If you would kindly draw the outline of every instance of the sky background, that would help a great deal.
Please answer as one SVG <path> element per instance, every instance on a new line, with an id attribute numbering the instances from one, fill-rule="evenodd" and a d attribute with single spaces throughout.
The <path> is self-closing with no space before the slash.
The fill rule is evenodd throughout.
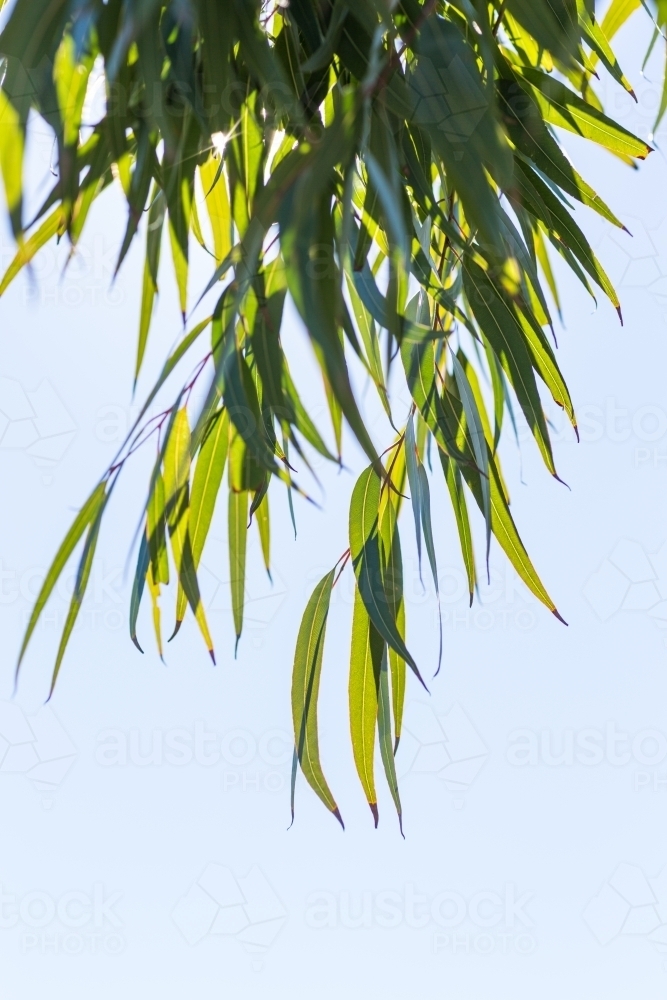
<path id="1" fill-rule="evenodd" d="M 403 518 L 409 646 L 429 680 L 430 696 L 410 681 L 399 767 L 406 839 L 402 839 L 384 779 L 379 780 L 380 825 L 376 831 L 354 770 L 348 733 L 346 692 L 352 595 L 349 571 L 335 590 L 329 623 L 320 703 L 321 757 L 347 826 L 344 833 L 299 777 L 296 820 L 289 831 L 290 677 L 297 629 L 308 594 L 346 548 L 348 497 L 364 459 L 346 430 L 347 472 L 320 466 L 322 511 L 296 501 L 298 537 L 293 539 L 284 489 L 271 486 L 273 586 L 265 578 L 255 528 L 250 535 L 246 622 L 236 661 L 228 588 L 225 499 L 216 514 L 200 577 L 219 660 L 214 669 L 190 619 L 161 662 L 154 649 L 147 606 L 139 617 L 144 656 L 129 641 L 126 621 L 135 552 L 130 549 L 146 484 L 145 459 L 128 469 L 107 516 L 86 602 L 51 702 L 44 706 L 69 586 L 63 582 L 39 625 L 13 698 L 13 671 L 25 621 L 41 579 L 75 512 L 112 458 L 136 412 L 132 383 L 143 247 L 135 245 L 114 285 L 110 282 L 127 210 L 116 192 L 107 192 L 91 215 L 79 253 L 62 278 L 67 248 L 46 247 L 30 276 L 18 277 L 0 303 L 0 474 L 4 483 L 0 541 L 0 957 L 4 992 L 18 1000 L 142 998 L 366 998 L 445 1000 L 664 997 L 667 984 L 667 315 L 667 129 L 661 129 L 655 151 L 637 173 L 567 134 L 564 143 L 575 164 L 634 234 L 630 238 L 583 208 L 577 214 L 622 299 L 624 327 L 602 295 L 597 305 L 556 262 L 565 314 L 557 354 L 580 418 L 581 444 L 554 413 L 554 451 L 563 486 L 551 479 L 521 424 L 519 451 L 507 425 L 502 454 L 518 528 L 567 628 L 530 597 L 496 546 L 491 548 L 491 582 L 469 610 L 457 539 L 441 476 L 432 478 L 433 517 L 442 593 L 444 652 L 441 672 L 434 681 L 438 639 L 435 597 L 425 568 L 422 590 L 409 509 Z M 638 15 L 616 41 L 618 54 L 637 91 L 638 104 L 603 78 L 600 89 L 610 113 L 644 139 L 650 132 L 660 94 L 661 51 L 639 72 L 651 29 Z M 166 246 L 159 303 L 136 400 L 140 402 L 181 330 Z M 293 374 L 311 411 L 325 416 L 308 343 L 293 313 L 286 314 L 285 336 Z M 37 128 L 30 137 L 30 175 L 35 188 L 48 189 L 52 139 Z M 390 443 L 389 429 L 369 389 L 363 401 L 377 444 Z M 208 280 L 210 265 L 196 254 L 189 285 L 193 301 Z M 6 230 L 0 248 L 3 271 L 14 253 Z M 397 414 L 408 408 L 397 387 Z"/>

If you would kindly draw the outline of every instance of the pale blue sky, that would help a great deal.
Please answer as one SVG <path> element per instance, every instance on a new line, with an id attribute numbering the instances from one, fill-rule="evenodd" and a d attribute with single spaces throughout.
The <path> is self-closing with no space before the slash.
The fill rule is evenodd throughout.
<path id="1" fill-rule="evenodd" d="M 250 558 L 247 621 L 236 661 L 227 587 L 225 510 L 218 510 L 201 577 L 219 658 L 214 670 L 190 620 L 161 662 L 154 651 L 146 607 L 140 618 L 143 658 L 128 640 L 126 559 L 145 485 L 145 462 L 133 466 L 110 511 L 88 597 L 48 713 L 41 710 L 66 604 L 65 589 L 53 601 L 26 660 L 17 697 L 11 702 L 14 663 L 31 596 L 75 511 L 112 456 L 134 411 L 131 388 L 142 261 L 136 245 L 112 288 L 109 282 L 126 208 L 113 192 L 93 212 L 78 258 L 60 281 L 66 248 L 46 250 L 32 282 L 20 276 L 0 303 L 2 354 L 0 366 L 0 470 L 5 487 L 0 531 L 2 656 L 0 675 L 0 949 L 3 983 L 12 999 L 236 998 L 366 997 L 483 1000 L 663 998 L 667 984 L 667 866 L 667 581 L 667 213 L 665 156 L 659 147 L 638 173 L 568 137 L 565 145 L 581 171 L 634 233 L 627 238 L 583 209 L 582 223 L 621 294 L 625 326 L 602 296 L 598 305 L 559 267 L 564 311 L 558 356 L 582 422 L 580 445 L 555 416 L 556 464 L 570 491 L 549 478 L 531 441 L 522 436 L 521 459 L 509 432 L 502 451 L 516 519 L 537 568 L 569 626 L 565 628 L 528 596 L 496 548 L 491 551 L 492 584 L 468 610 L 457 543 L 442 482 L 434 476 L 434 527 L 443 595 L 444 657 L 430 697 L 411 683 L 400 767 L 406 838 L 401 840 L 388 791 L 380 780 L 380 826 L 376 832 L 354 772 L 347 732 L 346 683 L 351 607 L 351 581 L 343 577 L 335 594 L 327 642 L 320 712 L 323 761 L 346 822 L 345 834 L 299 779 L 296 822 L 289 832 L 289 678 L 299 618 L 312 586 L 346 548 L 347 505 L 361 457 L 346 431 L 348 473 L 318 467 L 325 487 L 321 512 L 297 501 L 298 539 L 293 541 L 284 490 L 271 488 L 274 586 L 267 584 L 254 532 Z M 640 63 L 649 35 L 635 19 L 619 38 L 618 50 L 640 103 L 603 82 L 610 110 L 629 128 L 646 138 L 659 100 L 660 51 L 641 78 Z M 404 528 L 409 644 L 429 680 L 436 667 L 437 637 L 434 593 L 420 590 L 409 510 Z M 161 294 L 138 396 L 140 400 L 180 327 L 167 252 Z M 323 406 L 306 342 L 292 315 L 286 336 L 296 380 L 311 408 Z M 34 181 L 47 174 L 51 153 L 49 136 L 34 134 L 29 157 Z M 370 390 L 364 398 L 378 446 L 390 443 L 389 432 Z M 190 281 L 193 297 L 208 279 L 208 263 L 199 255 Z M 11 256 L 8 234 L 3 235 L 2 266 Z"/>

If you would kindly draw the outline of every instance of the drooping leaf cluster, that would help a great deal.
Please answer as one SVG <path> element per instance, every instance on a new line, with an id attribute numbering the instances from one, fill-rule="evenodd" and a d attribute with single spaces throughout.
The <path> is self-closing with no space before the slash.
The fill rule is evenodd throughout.
<path id="1" fill-rule="evenodd" d="M 173 585 L 176 632 L 190 609 L 212 657 L 214 653 L 197 574 L 217 499 L 226 492 L 233 615 L 237 644 L 242 632 L 248 523 L 256 520 L 266 567 L 270 570 L 269 484 L 280 479 L 289 494 L 302 493 L 312 451 L 340 465 L 344 420 L 369 460 L 350 497 L 349 549 L 313 591 L 298 634 L 292 688 L 296 764 L 326 806 L 341 818 L 319 761 L 317 707 L 331 589 L 348 562 L 356 576 L 349 681 L 350 738 L 361 784 L 377 823 L 376 747 L 400 818 L 401 809 L 393 757 L 400 738 L 407 668 L 424 683 L 407 643 L 398 519 L 403 494 L 410 494 L 417 543 L 439 592 L 426 455 L 447 485 L 472 601 L 478 573 L 469 508 L 478 506 L 486 526 L 482 562 L 494 537 L 530 590 L 557 615 L 518 535 L 497 451 L 506 415 L 520 409 L 550 475 L 557 476 L 543 400 L 549 394 L 577 430 L 574 408 L 551 343 L 553 302 L 560 308 L 549 255 L 558 254 L 592 295 L 603 293 L 620 312 L 618 297 L 581 228 L 582 205 L 618 227 L 622 223 L 571 163 L 560 142 L 569 132 L 597 144 L 631 166 L 651 149 L 605 113 L 595 89 L 599 67 L 632 94 L 609 42 L 640 0 L 614 0 L 601 24 L 590 0 L 297 0 L 259 5 L 246 0 L 15 0 L 0 36 L 0 166 L 17 252 L 0 285 L 0 294 L 50 239 L 67 239 L 75 254 L 92 205 L 111 184 L 121 187 L 128 209 L 118 269 L 135 237 L 146 242 L 134 383 L 142 370 L 159 283 L 175 281 L 184 322 L 190 308 L 188 277 L 191 246 L 197 241 L 211 256 L 211 315 L 185 335 L 168 358 L 125 443 L 71 526 L 39 594 L 18 662 L 58 578 L 79 545 L 83 545 L 53 682 L 82 603 L 107 502 L 128 458 L 150 439 L 158 445 L 147 491 L 130 611 L 130 633 L 136 645 L 140 604 L 147 591 L 161 656 L 163 587 Z M 284 349 L 281 326 L 288 295 L 307 329 L 326 393 L 335 448 L 304 407 Z M 34 218 L 26 219 L 23 162 L 28 127 L 37 114 L 55 133 L 57 178 Z M 361 412 L 350 372 L 351 363 L 371 381 L 397 437 L 374 441 Z M 390 386 L 406 386 L 412 401 L 408 414 L 397 412 Z M 105 92 L 98 118 L 87 120 L 94 88 Z M 656 25 L 661 31 L 667 12 L 660 4 Z M 186 379 L 181 362 L 196 363 Z"/>

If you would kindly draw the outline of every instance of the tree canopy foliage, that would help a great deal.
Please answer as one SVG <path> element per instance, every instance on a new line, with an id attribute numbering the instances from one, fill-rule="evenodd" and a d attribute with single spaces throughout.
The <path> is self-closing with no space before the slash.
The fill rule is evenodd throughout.
<path id="1" fill-rule="evenodd" d="M 400 820 L 401 808 L 393 756 L 400 740 L 407 670 L 424 682 L 407 644 L 398 513 L 409 493 L 417 540 L 438 589 L 428 475 L 443 475 L 457 528 L 471 600 L 493 536 L 531 592 L 559 617 L 518 535 L 497 453 L 505 415 L 520 408 L 549 474 L 557 475 L 542 397 L 548 392 L 577 430 L 575 411 L 551 343 L 553 306 L 560 307 L 549 254 L 558 254 L 592 295 L 603 293 L 621 314 L 617 294 L 576 219 L 572 201 L 623 226 L 563 152 L 561 136 L 573 132 L 632 166 L 651 148 L 605 113 L 596 89 L 599 67 L 633 94 L 609 42 L 641 0 L 614 0 L 600 23 L 591 0 L 267 0 L 14 0 L 0 35 L 0 164 L 17 255 L 0 282 L 0 295 L 49 239 L 67 239 L 75 252 L 94 201 L 114 183 L 127 201 L 127 226 L 116 264 L 119 269 L 135 236 L 146 241 L 135 372 L 141 374 L 160 277 L 162 244 L 168 240 L 183 319 L 188 315 L 188 264 L 193 240 L 211 255 L 210 316 L 185 333 L 168 358 L 120 452 L 80 509 L 41 588 L 20 652 L 19 665 L 57 579 L 77 550 L 79 569 L 52 676 L 55 683 L 83 599 L 108 502 L 130 456 L 150 439 L 158 445 L 148 487 L 130 609 L 130 635 L 138 648 L 137 622 L 141 599 L 150 600 L 158 650 L 162 653 L 161 603 L 170 580 L 175 604 L 175 634 L 186 614 L 193 613 L 210 654 L 215 654 L 196 575 L 219 494 L 227 493 L 231 589 L 237 645 L 243 625 L 247 533 L 254 518 L 270 571 L 269 484 L 274 480 L 307 497 L 311 450 L 341 465 L 344 420 L 368 458 L 350 501 L 348 548 L 311 594 L 298 634 L 292 680 L 294 735 L 293 799 L 297 765 L 328 810 L 341 817 L 319 761 L 317 707 L 330 593 L 348 562 L 356 575 L 349 681 L 350 733 L 359 777 L 377 824 L 376 747 Z M 290 296 L 307 330 L 326 393 L 335 447 L 305 409 L 291 373 L 280 332 L 286 297 Z M 57 178 L 34 218 L 25 219 L 23 178 L 27 128 L 36 114 L 54 130 Z M 373 439 L 360 409 L 347 364 L 354 358 L 373 384 L 395 434 L 387 442 Z M 81 121 L 90 81 L 102 79 L 107 100 L 98 122 Z M 487 529 L 476 561 L 469 509 L 478 506 Z M 390 388 L 397 380 L 411 395 L 409 412 L 397 412 Z M 659 32 L 667 14 L 664 1 L 652 14 Z"/>

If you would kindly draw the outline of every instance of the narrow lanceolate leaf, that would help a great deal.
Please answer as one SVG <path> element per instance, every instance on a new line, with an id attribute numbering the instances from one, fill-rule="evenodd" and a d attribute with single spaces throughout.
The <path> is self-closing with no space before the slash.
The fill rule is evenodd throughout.
<path id="1" fill-rule="evenodd" d="M 194 562 L 198 565 L 202 554 L 210 526 L 226 462 L 229 442 L 229 418 L 226 410 L 221 410 L 212 422 L 200 450 L 195 469 L 192 485 L 190 508 L 190 533 Z"/>
<path id="2" fill-rule="evenodd" d="M 221 161 L 212 155 L 199 167 L 206 204 L 213 234 L 215 257 L 218 262 L 222 262 L 230 252 L 232 245 L 232 230 L 231 213 L 227 189 L 227 184 Z"/>
<path id="3" fill-rule="evenodd" d="M 561 617 L 536 572 L 521 540 L 509 510 L 501 478 L 494 458 L 489 454 L 489 472 L 491 519 L 492 532 L 522 579 L 539 600 L 562 621 Z M 483 512 L 483 498 L 477 472 L 469 465 L 461 467 L 461 471 L 479 507 Z M 451 393 L 447 393 L 444 398 L 447 409 L 447 419 L 460 426 L 461 408 Z M 446 478 L 449 473 L 449 466 L 446 461 L 446 456 L 441 455 L 441 461 Z"/>
<path id="4" fill-rule="evenodd" d="M 297 639 L 292 677 L 291 700 L 296 754 L 305 778 L 321 800 L 343 825 L 339 810 L 322 771 L 319 751 L 317 711 L 324 645 L 331 592 L 336 572 L 336 567 L 316 585 L 305 609 Z"/>
<path id="5" fill-rule="evenodd" d="M 149 565 L 146 577 L 146 581 L 148 588 L 151 601 L 152 617 L 154 630 L 159 656 L 163 660 L 163 648 L 161 622 L 161 612 L 159 603 L 160 593 L 160 584 L 153 579 L 152 565 Z"/>
<path id="6" fill-rule="evenodd" d="M 418 559 L 419 576 L 423 586 L 421 563 L 422 524 L 422 507 L 421 484 L 418 472 L 418 458 L 415 440 L 413 419 L 411 414 L 406 425 L 405 442 L 406 466 L 414 521 Z"/>
<path id="7" fill-rule="evenodd" d="M 103 498 L 95 515 L 88 527 L 83 549 L 76 576 L 74 588 L 64 625 L 56 657 L 48 698 L 52 696 L 67 646 L 78 617 L 89 580 L 99 535 L 102 517 L 109 495 L 108 491 Z"/>
<path id="8" fill-rule="evenodd" d="M 382 580 L 378 523 L 379 518 L 380 480 L 371 465 L 358 479 L 351 497 L 349 523 L 350 551 L 360 593 L 371 620 L 382 637 L 409 665 L 422 684 L 424 683 L 415 662 L 399 632 L 388 604 L 385 588 Z"/>
<path id="9" fill-rule="evenodd" d="M 180 583 L 185 593 L 212 659 L 215 664 L 214 649 L 200 593 L 193 556 L 189 527 L 190 508 L 189 485 L 190 463 L 190 432 L 187 412 L 184 406 L 176 413 L 165 449 L 163 464 L 163 472 L 165 488 L 165 509 L 172 549 Z"/>
<path id="10" fill-rule="evenodd" d="M 398 632 L 405 643 L 405 607 L 403 589 L 403 574 L 400 538 L 397 522 L 405 476 L 405 447 L 399 444 L 397 453 L 390 463 L 388 472 L 394 489 L 386 488 L 382 491 L 380 506 L 380 539 L 382 578 L 389 609 L 394 618 Z M 401 737 L 406 681 L 406 661 L 390 646 L 388 652 L 391 677 L 391 689 L 395 739 L 394 753 Z"/>
<path id="11" fill-rule="evenodd" d="M 142 534 L 131 595 L 130 606 L 129 627 L 131 640 L 140 652 L 144 652 L 137 638 L 137 621 L 147 575 L 150 565 L 150 555 L 147 531 Z"/>
<path id="12" fill-rule="evenodd" d="M 349 706 L 351 739 L 356 768 L 376 825 L 378 821 L 377 798 L 375 786 L 374 765 L 375 736 L 378 713 L 378 689 L 384 645 L 382 638 L 371 621 L 358 587 L 355 587 L 355 595 L 352 631 L 349 684 Z"/>
<path id="13" fill-rule="evenodd" d="M 427 426 L 433 435 L 439 447 L 444 453 L 461 461 L 467 460 L 459 451 L 445 420 L 439 395 L 436 377 L 434 348 L 432 343 L 414 344 L 404 340 L 401 347 L 401 355 L 410 392 Z"/>
<path id="14" fill-rule="evenodd" d="M 0 90 L 0 169 L 3 180 L 6 202 L 14 235 L 18 237 L 22 230 L 22 215 L 23 193 L 22 175 L 24 147 L 24 134 L 18 111 L 8 99 L 4 91 Z"/>
<path id="15" fill-rule="evenodd" d="M 190 500 L 189 532 L 194 568 L 198 568 L 212 519 L 218 494 L 220 489 L 227 456 L 229 439 L 229 418 L 226 410 L 220 410 L 213 419 L 200 450 L 195 469 Z M 178 623 L 182 621 L 185 614 L 187 599 L 181 586 L 178 594 L 176 619 Z"/>
<path id="16" fill-rule="evenodd" d="M 11 282 L 22 269 L 30 263 L 40 249 L 55 236 L 63 232 L 65 225 L 65 218 L 61 208 L 57 207 L 34 233 L 25 242 L 21 243 L 15 256 L 7 269 L 0 282 L 0 296 L 4 293 Z"/>
<path id="17" fill-rule="evenodd" d="M 467 577 L 470 605 L 472 605 L 474 592 L 476 584 L 476 571 L 471 531 L 465 494 L 463 487 L 460 470 L 457 464 L 440 453 L 444 473 L 455 517 L 461 550 Z"/>
<path id="18" fill-rule="evenodd" d="M 79 512 L 63 541 L 51 565 L 37 597 L 28 623 L 19 654 L 16 670 L 17 677 L 28 644 L 43 610 L 57 582 L 77 544 L 86 530 L 95 520 L 105 500 L 106 494 L 106 483 L 101 481 L 89 497 Z"/>
<path id="19" fill-rule="evenodd" d="M 236 639 L 235 654 L 242 633 L 244 604 L 248 515 L 248 490 L 243 490 L 236 492 L 230 488 L 229 496 L 228 519 L 230 582 L 234 623 Z"/>
<path id="20" fill-rule="evenodd" d="M 569 212 L 536 173 L 526 164 L 517 161 L 517 189 L 511 196 L 512 204 L 517 204 L 517 191 L 520 196 L 520 202 L 565 249 L 575 256 L 585 270 L 602 289 L 620 314 L 620 305 L 618 297 L 612 284 L 582 232 Z"/>
<path id="21" fill-rule="evenodd" d="M 488 565 L 491 531 L 490 495 L 488 459 L 488 453 L 482 421 L 474 394 L 462 365 L 454 352 L 451 353 L 455 378 L 469 431 L 476 462 L 480 473 L 479 481 L 483 500 L 483 510 L 486 528 L 486 560 Z"/>
<path id="22" fill-rule="evenodd" d="M 164 479 L 158 471 L 153 491 L 147 506 L 147 538 L 153 577 L 156 583 L 169 584 L 169 566 L 166 539 L 166 523 Z"/>
<path id="23" fill-rule="evenodd" d="M 420 462 L 418 468 L 418 474 L 420 483 L 422 523 L 424 534 L 424 540 L 436 594 L 438 609 L 439 643 L 438 664 L 435 674 L 439 672 L 442 660 L 443 644 L 442 623 L 440 602 L 438 572 L 432 528 L 430 490 L 428 478 L 424 465 Z"/>
<path id="24" fill-rule="evenodd" d="M 386 647 L 383 643 L 383 650 L 380 668 L 380 675 L 378 689 L 378 732 L 380 751 L 386 778 L 397 811 L 401 833 L 403 835 L 402 822 L 402 809 L 399 792 L 394 756 L 395 752 L 392 728 L 390 682 Z"/>
<path id="25" fill-rule="evenodd" d="M 270 580 L 271 580 L 270 562 L 270 518 L 268 493 L 265 493 L 255 512 L 255 516 L 259 532 L 261 549 L 265 567 Z"/>
<path id="26" fill-rule="evenodd" d="M 464 284 L 467 298 L 485 337 L 490 344 L 509 378 L 546 465 L 552 475 L 556 475 L 548 429 L 536 384 L 530 356 L 510 306 L 502 292 L 478 265 L 469 260 L 464 269 Z"/>
<path id="27" fill-rule="evenodd" d="M 134 380 L 136 384 L 142 365 L 146 347 L 156 294 L 158 290 L 158 275 L 163 227 L 166 209 L 166 204 L 163 192 L 154 187 L 152 193 L 152 202 L 148 215 L 140 317 Z"/>
<path id="28" fill-rule="evenodd" d="M 611 119 L 558 80 L 536 69 L 514 66 L 529 84 L 545 121 L 568 130 L 600 144 L 612 152 L 643 160 L 652 150 L 648 144 Z"/>

